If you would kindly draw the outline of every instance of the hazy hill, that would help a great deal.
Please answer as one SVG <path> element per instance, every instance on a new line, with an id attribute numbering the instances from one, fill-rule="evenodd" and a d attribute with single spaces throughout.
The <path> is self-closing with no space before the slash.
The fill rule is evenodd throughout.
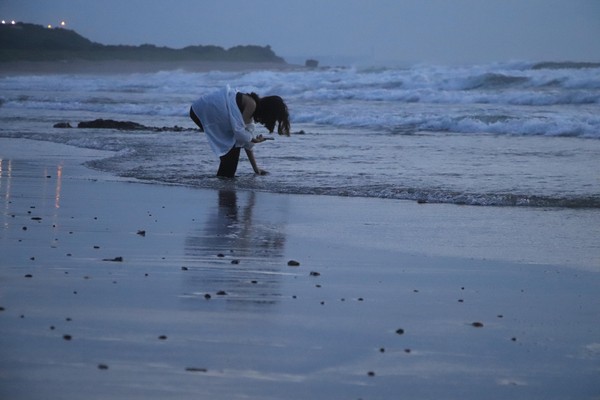
<path id="1" fill-rule="evenodd" d="M 181 49 L 174 49 L 166 47 L 159 47 L 149 44 L 139 46 L 111 45 L 104 45 L 90 41 L 72 30 L 61 28 L 48 28 L 38 25 L 23 23 L 0 25 L 0 61 L 20 61 L 103 60 L 154 61 L 225 61 L 285 63 L 283 59 L 275 54 L 269 46 L 264 47 L 251 45 L 245 46 L 237 46 L 227 49 L 217 46 L 205 45 L 191 46 Z"/>

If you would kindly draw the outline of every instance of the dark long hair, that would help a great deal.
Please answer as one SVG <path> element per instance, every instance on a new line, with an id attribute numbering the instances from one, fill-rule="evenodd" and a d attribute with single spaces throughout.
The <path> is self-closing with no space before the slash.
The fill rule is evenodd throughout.
<path id="1" fill-rule="evenodd" d="M 273 132 L 277 123 L 277 134 L 289 136 L 290 134 L 290 129 L 289 114 L 287 106 L 280 96 L 268 96 L 261 98 L 254 93 L 251 93 L 251 97 L 255 100 L 257 105 L 253 117 L 255 122 L 262 124 L 268 129 L 271 134 Z"/>

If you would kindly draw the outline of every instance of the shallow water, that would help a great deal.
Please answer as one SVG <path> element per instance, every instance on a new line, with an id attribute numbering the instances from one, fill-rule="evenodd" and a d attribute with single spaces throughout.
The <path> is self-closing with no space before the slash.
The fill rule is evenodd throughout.
<path id="1" fill-rule="evenodd" d="M 564 68 L 543 68 L 526 62 L 462 67 L 417 66 L 405 69 L 337 69 L 192 73 L 181 71 L 136 74 L 102 74 L 15 76 L 0 77 L 0 136 L 29 138 L 117 152 L 115 156 L 88 164 L 92 167 L 124 177 L 218 189 L 223 184 L 214 177 L 219 160 L 211 153 L 203 135 L 191 132 L 125 132 L 109 130 L 51 128 L 57 122 L 77 122 L 99 118 L 132 121 L 153 127 L 195 127 L 187 116 L 190 103 L 201 94 L 229 84 L 244 91 L 283 95 L 289 105 L 294 133 L 291 138 L 279 137 L 255 147 L 259 165 L 272 175 L 255 179 L 249 166 L 243 159 L 238 170 L 238 187 L 275 192 L 406 199 L 459 204 L 586 208 L 600 208 L 600 80 L 600 68 L 583 68 L 565 63 Z"/>

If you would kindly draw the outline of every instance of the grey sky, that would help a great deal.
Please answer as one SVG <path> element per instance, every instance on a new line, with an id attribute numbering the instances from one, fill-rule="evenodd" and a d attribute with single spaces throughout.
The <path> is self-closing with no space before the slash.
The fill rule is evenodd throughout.
<path id="1" fill-rule="evenodd" d="M 331 60 L 354 60 L 364 63 L 470 63 L 517 60 L 538 61 L 600 61 L 600 0 L 250 0 L 29 0 L 0 0 L 0 19 L 55 25 L 64 19 L 68 26 L 91 40 L 105 44 L 140 44 L 147 43 L 178 48 L 189 45 L 208 44 L 229 47 L 241 44 L 271 45 L 274 51 L 288 59 L 312 57 Z"/>

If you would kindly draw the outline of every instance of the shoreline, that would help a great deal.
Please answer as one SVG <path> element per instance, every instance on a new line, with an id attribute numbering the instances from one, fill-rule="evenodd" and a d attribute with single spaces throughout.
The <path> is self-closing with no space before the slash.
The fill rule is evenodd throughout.
<path id="1" fill-rule="evenodd" d="M 600 280 L 599 273 L 564 261 L 553 265 L 531 264 L 539 242 L 518 243 L 518 239 L 499 242 L 504 231 L 537 219 L 525 219 L 532 211 L 387 201 L 276 194 L 236 190 L 234 185 L 217 190 L 127 182 L 81 166 L 82 162 L 108 153 L 40 142 L 0 138 L 1 251 L 0 272 L 0 398 L 36 399 L 50 392 L 63 399 L 140 398 L 288 399 L 396 398 L 403 395 L 416 399 L 526 398 L 531 399 L 597 398 L 600 388 L 596 378 L 600 352 L 600 329 L 593 316 L 600 312 L 597 290 Z M 522 262 L 502 260 L 502 252 L 514 252 Z M 534 229 L 541 229 L 556 222 L 552 218 Z M 531 245 L 532 254 L 521 253 Z"/>
<path id="2" fill-rule="evenodd" d="M 262 62 L 237 62 L 215 61 L 146 61 L 112 60 L 91 61 L 83 60 L 66 60 L 62 61 L 6 61 L 0 62 L 0 74 L 5 75 L 66 74 L 104 74 L 127 73 L 150 73 L 163 71 L 182 70 L 190 72 L 200 72 L 221 71 L 228 72 L 260 70 L 279 70 L 283 71 L 304 68 L 302 66 L 284 63 Z"/>

